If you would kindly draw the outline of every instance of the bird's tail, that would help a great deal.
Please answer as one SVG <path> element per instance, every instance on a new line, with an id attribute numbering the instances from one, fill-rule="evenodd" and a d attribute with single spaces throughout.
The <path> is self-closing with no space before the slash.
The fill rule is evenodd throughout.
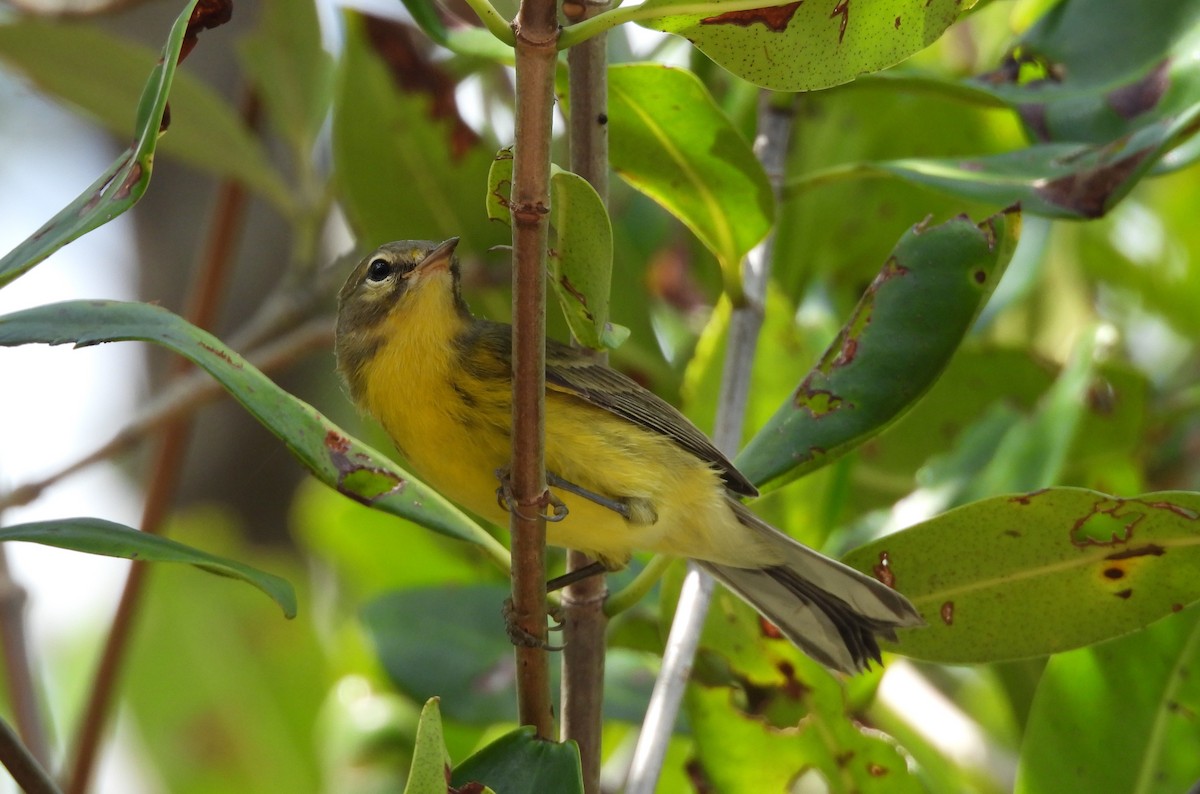
<path id="1" fill-rule="evenodd" d="M 741 503 L 731 499 L 730 503 L 740 522 L 759 533 L 759 540 L 777 553 L 781 561 L 771 567 L 749 569 L 698 561 L 703 568 L 775 624 L 784 635 L 811 657 L 832 669 L 852 673 L 867 669 L 871 660 L 881 661 L 876 635 L 896 641 L 895 629 L 924 625 L 922 617 L 905 597 L 885 584 L 798 543 L 762 521 Z"/>

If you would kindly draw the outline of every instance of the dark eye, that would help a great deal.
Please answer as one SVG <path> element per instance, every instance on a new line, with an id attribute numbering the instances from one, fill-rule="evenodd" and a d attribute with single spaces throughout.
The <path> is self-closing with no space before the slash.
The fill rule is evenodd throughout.
<path id="1" fill-rule="evenodd" d="M 381 259 L 375 259 L 369 264 L 367 274 L 367 280 L 374 282 L 380 282 L 385 280 L 393 271 L 392 265 L 387 260 Z"/>

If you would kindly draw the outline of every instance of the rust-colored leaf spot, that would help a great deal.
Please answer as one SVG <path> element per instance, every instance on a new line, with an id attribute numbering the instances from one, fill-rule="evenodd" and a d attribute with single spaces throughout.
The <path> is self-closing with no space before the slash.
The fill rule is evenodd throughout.
<path id="1" fill-rule="evenodd" d="M 872 762 L 867 764 L 867 771 L 870 776 L 878 778 L 879 777 L 883 777 L 889 774 L 890 770 L 886 767 L 880 764 Z"/>
<path id="2" fill-rule="evenodd" d="M 784 679 L 781 689 L 784 695 L 793 700 L 799 701 L 806 697 L 811 690 L 811 688 L 801 681 L 796 675 L 795 669 L 790 662 L 785 660 L 778 662 L 777 667 Z"/>
<path id="3" fill-rule="evenodd" d="M 827 389 L 818 389 L 811 386 L 812 374 L 809 375 L 801 385 L 793 398 L 793 402 L 797 409 L 807 411 L 811 417 L 817 419 L 835 412 L 843 407 L 844 399 Z"/>
<path id="4" fill-rule="evenodd" d="M 762 635 L 770 639 L 776 639 L 780 640 L 785 639 L 784 636 L 777 626 L 764 618 L 759 616 L 759 627 Z"/>
<path id="5" fill-rule="evenodd" d="M 1147 513 L 1129 506 L 1131 500 L 1114 498 L 1097 500 L 1088 513 L 1075 521 L 1071 527 L 1070 538 L 1072 544 L 1081 547 L 1091 545 L 1111 546 L 1127 542 L 1132 536 L 1137 525 L 1146 518 Z"/>
<path id="6" fill-rule="evenodd" d="M 1024 494 L 1014 496 L 1009 498 L 1009 502 L 1014 502 L 1023 506 L 1028 506 L 1032 503 L 1033 499 L 1047 492 L 1048 489 L 1043 488 Z"/>
<path id="7" fill-rule="evenodd" d="M 1113 595 L 1124 600 L 1128 600 L 1132 596 L 1133 592 L 1132 588 L 1128 588 L 1123 590 L 1115 592 Z"/>
<path id="8" fill-rule="evenodd" d="M 894 589 L 895 585 L 895 576 L 890 567 L 890 559 L 887 551 L 882 551 L 879 555 L 879 561 L 872 569 L 874 575 L 877 580 L 889 587 Z"/>
<path id="9" fill-rule="evenodd" d="M 1171 607 L 1172 611 L 1176 613 L 1183 610 L 1183 605 L 1179 603 L 1173 603 Z"/>
<path id="10" fill-rule="evenodd" d="M 763 8 L 732 11 L 701 19 L 701 24 L 708 25 L 733 25 L 747 27 L 760 22 L 773 32 L 781 32 L 785 31 L 803 0 L 798 0 L 785 5 Z"/>
<path id="11" fill-rule="evenodd" d="M 1148 507 L 1159 510 L 1165 510 L 1187 520 L 1194 521 L 1200 519 L 1200 514 L 1193 510 L 1174 503 L 1163 501 L 1143 503 Z"/>
<path id="12" fill-rule="evenodd" d="M 335 454 L 346 454 L 350 448 L 349 440 L 345 436 L 331 430 L 326 433 L 324 440 L 325 447 Z"/>
<path id="13" fill-rule="evenodd" d="M 1018 530 L 1014 529 L 1006 529 L 1003 534 L 1010 537 L 1017 538 L 1022 537 L 1022 533 Z"/>
<path id="14" fill-rule="evenodd" d="M 482 794 L 486 790 L 486 786 L 479 782 L 471 781 L 459 787 L 451 787 L 447 789 L 447 794 Z"/>
<path id="15" fill-rule="evenodd" d="M 1171 59 L 1167 58 L 1158 63 L 1147 75 L 1136 81 L 1113 90 L 1107 96 L 1107 104 L 1124 119 L 1132 119 L 1151 110 L 1158 104 L 1170 85 L 1169 70 Z"/>
<path id="16" fill-rule="evenodd" d="M 180 64 L 190 53 L 197 43 L 199 35 L 203 30 L 215 28 L 226 23 L 232 18 L 233 0 L 200 0 L 193 10 L 188 22 L 177 61 Z"/>
<path id="17" fill-rule="evenodd" d="M 1047 202 L 1070 210 L 1085 218 L 1100 218 L 1107 212 L 1109 199 L 1126 183 L 1148 154 L 1148 150 L 1141 150 L 1111 161 L 1102 160 L 1094 166 L 1082 169 L 1035 186 L 1035 192 Z"/>
<path id="18" fill-rule="evenodd" d="M 896 16 L 894 22 L 894 28 L 898 30 L 901 26 L 901 16 Z"/>
<path id="19" fill-rule="evenodd" d="M 953 625 L 955 605 L 953 601 L 946 601 L 941 606 L 939 611 L 941 619 L 945 625 L 949 626 Z"/>
<path id="20" fill-rule="evenodd" d="M 134 161 L 131 165 L 125 178 L 113 196 L 114 200 L 124 200 L 130 197 L 134 189 L 141 181 L 144 171 L 142 164 Z"/>
<path id="21" fill-rule="evenodd" d="M 1122 568 L 1116 567 L 1105 568 L 1103 572 L 1103 576 L 1111 580 L 1119 580 L 1125 577 L 1125 572 Z"/>
<path id="22" fill-rule="evenodd" d="M 1166 553 L 1166 549 L 1156 544 L 1147 544 L 1147 545 L 1116 552 L 1105 557 L 1106 560 L 1114 561 L 1123 560 L 1144 556 L 1161 556 Z"/>
<path id="23" fill-rule="evenodd" d="M 976 284 L 982 285 L 986 283 L 987 279 L 987 272 L 982 269 L 978 269 L 973 272 L 972 277 Z"/>
<path id="24" fill-rule="evenodd" d="M 844 38 L 848 26 L 849 16 L 850 0 L 841 0 L 830 14 L 830 19 L 840 16 L 838 41 L 840 46 Z"/>
<path id="25" fill-rule="evenodd" d="M 239 369 L 242 368 L 240 364 L 236 364 L 228 352 L 217 347 L 203 343 L 200 343 L 200 347 L 229 364 Z"/>
<path id="26" fill-rule="evenodd" d="M 845 769 L 857 754 L 852 750 L 847 750 L 835 756 L 835 762 L 839 768 Z"/>

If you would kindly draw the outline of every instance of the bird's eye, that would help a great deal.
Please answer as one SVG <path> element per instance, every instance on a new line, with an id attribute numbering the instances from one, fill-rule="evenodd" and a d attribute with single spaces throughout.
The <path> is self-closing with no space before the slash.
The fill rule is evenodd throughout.
<path id="1" fill-rule="evenodd" d="M 383 282 L 393 271 L 391 263 L 384 259 L 375 259 L 368 265 L 367 277 L 370 282 Z"/>

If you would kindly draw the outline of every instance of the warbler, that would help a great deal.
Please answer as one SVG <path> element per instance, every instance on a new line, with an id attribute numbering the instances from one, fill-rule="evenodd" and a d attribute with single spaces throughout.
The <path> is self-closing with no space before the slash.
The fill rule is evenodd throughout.
<path id="1" fill-rule="evenodd" d="M 692 558 L 719 581 L 748 602 L 807 654 L 830 668 L 852 674 L 881 659 L 876 634 L 896 641 L 895 629 L 923 624 L 922 618 L 906 598 L 888 586 L 804 546 L 759 519 L 739 499 L 758 495 L 754 486 L 677 409 L 627 377 L 570 346 L 546 340 L 545 465 L 552 492 L 567 509 L 563 520 L 547 524 L 548 543 L 587 552 L 613 571 L 627 564 L 634 549 Z M 509 519 L 497 495 L 497 471 L 508 467 L 511 454 L 511 326 L 474 317 L 462 298 L 455 237 L 443 243 L 404 241 L 385 244 L 358 263 L 340 292 L 336 334 L 337 365 L 351 397 L 361 410 L 378 420 L 416 475 L 453 501 L 482 517 L 503 524 Z"/>

